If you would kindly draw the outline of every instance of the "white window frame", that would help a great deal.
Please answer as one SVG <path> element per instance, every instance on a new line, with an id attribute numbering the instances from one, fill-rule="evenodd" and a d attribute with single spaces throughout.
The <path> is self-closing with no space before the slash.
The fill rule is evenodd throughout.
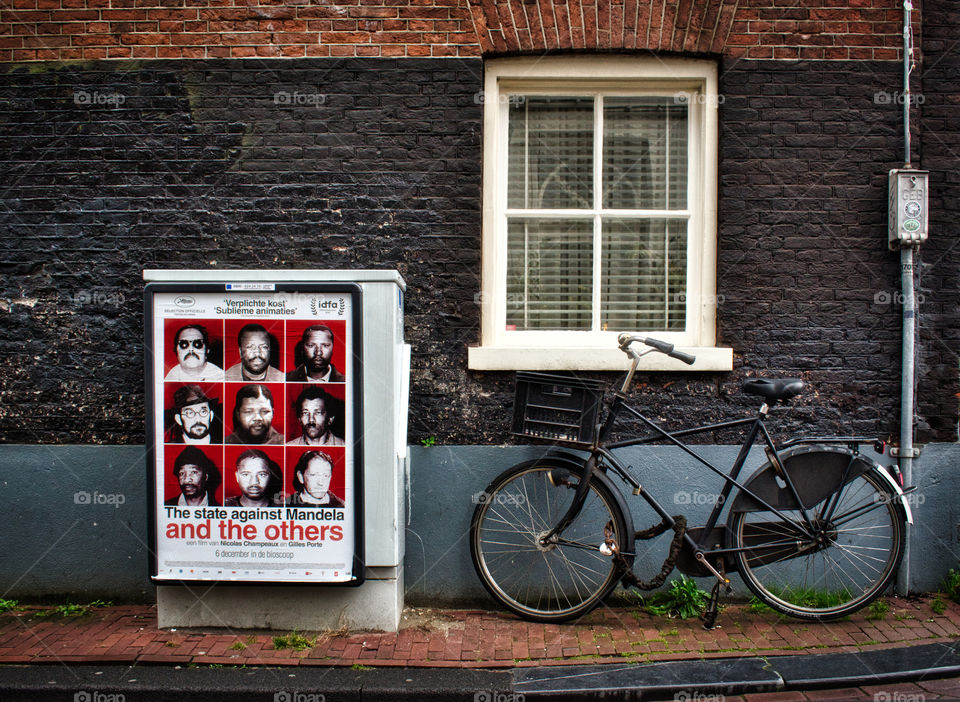
<path id="1" fill-rule="evenodd" d="M 619 370 L 628 367 L 626 356 L 616 348 L 616 334 L 621 331 L 507 331 L 506 326 L 507 219 L 507 127 L 510 94 L 587 95 L 672 95 L 690 104 L 690 141 L 688 145 L 688 210 L 663 212 L 688 217 L 686 325 L 685 332 L 650 332 L 650 336 L 676 344 L 677 348 L 698 356 L 694 367 L 656 353 L 643 356 L 640 368 L 647 370 L 732 370 L 732 349 L 716 347 L 716 309 L 718 110 L 718 81 L 716 64 L 710 61 L 655 57 L 588 57 L 495 59 L 485 62 L 484 113 L 481 312 L 481 346 L 468 348 L 468 367 L 479 370 Z M 589 210 L 576 212 L 580 215 L 597 214 Z"/>

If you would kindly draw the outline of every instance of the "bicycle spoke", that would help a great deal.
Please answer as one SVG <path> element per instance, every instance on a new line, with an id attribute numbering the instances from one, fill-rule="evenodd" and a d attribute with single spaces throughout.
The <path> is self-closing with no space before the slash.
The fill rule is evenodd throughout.
<path id="1" fill-rule="evenodd" d="M 843 515 L 834 519 L 832 523 L 836 526 L 841 526 L 855 519 L 860 516 L 885 507 L 885 505 L 878 503 L 860 506 L 847 512 Z"/>
<path id="2" fill-rule="evenodd" d="M 890 580 L 901 556 L 903 535 L 900 518 L 879 478 L 864 472 L 827 497 L 812 513 L 818 515 L 812 539 L 799 538 L 766 511 L 737 513 L 734 527 L 740 547 L 744 549 L 737 557 L 744 580 L 758 596 L 776 609 L 791 615 L 817 619 L 834 618 L 856 610 L 878 595 Z M 822 517 L 831 514 L 835 517 L 831 520 Z"/>
<path id="3" fill-rule="evenodd" d="M 477 569 L 489 591 L 510 609 L 525 616 L 560 621 L 590 610 L 617 582 L 617 569 L 612 559 L 601 554 L 598 547 L 604 540 L 603 526 L 613 522 L 616 542 L 624 542 L 625 531 L 624 522 L 606 488 L 591 484 L 581 509 L 562 533 L 542 541 L 565 515 L 575 494 L 569 486 L 555 486 L 548 480 L 552 466 L 538 465 L 509 472 L 488 488 L 487 500 L 477 508 L 472 529 L 471 547 Z"/>
<path id="4" fill-rule="evenodd" d="M 598 548 L 595 544 L 583 543 L 562 538 L 557 540 L 557 545 L 563 545 L 590 551 L 598 551 Z"/>

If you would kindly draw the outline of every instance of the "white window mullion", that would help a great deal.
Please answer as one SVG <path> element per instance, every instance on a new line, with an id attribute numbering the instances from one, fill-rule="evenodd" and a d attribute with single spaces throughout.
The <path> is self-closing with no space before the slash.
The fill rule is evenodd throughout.
<path id="1" fill-rule="evenodd" d="M 523 298 L 524 327 L 529 326 L 529 304 L 530 300 L 529 287 L 529 223 L 524 220 L 524 239 Z M 530 172 L 529 161 L 529 103 L 525 100 L 524 107 L 524 208 L 530 208 L 529 193 Z"/>
<path id="2" fill-rule="evenodd" d="M 602 221 L 601 214 L 603 202 L 603 171 L 602 167 L 603 149 L 603 109 L 602 96 L 598 94 L 594 99 L 593 172 L 593 261 L 592 332 L 600 331 L 601 308 L 602 256 Z"/>
<path id="3" fill-rule="evenodd" d="M 501 212 L 505 214 L 496 216 L 496 226 L 497 250 L 494 258 L 496 262 L 495 270 L 491 277 L 496 280 L 496 294 L 487 303 L 492 310 L 493 321 L 491 325 L 494 338 L 502 338 L 506 328 L 507 310 L 506 312 L 508 252 L 508 238 L 509 218 L 506 214 L 508 202 L 508 183 L 506 177 L 497 181 L 497 186 L 494 191 L 494 212 Z M 506 101 L 498 101 L 493 109 L 499 114 L 496 121 L 498 128 L 495 149 L 495 160 L 503 164 L 507 163 L 509 148 L 509 106 Z"/>
<path id="4" fill-rule="evenodd" d="M 701 315 L 702 311 L 701 298 L 703 292 L 701 247 L 706 240 L 698 234 L 703 227 L 702 180 L 689 177 L 684 195 L 687 199 L 686 205 L 690 213 L 686 223 L 687 245 L 686 315 L 689 335 L 700 341 L 702 324 Z M 701 141 L 700 133 L 703 128 L 704 110 L 691 108 L 693 104 L 706 104 L 705 95 L 698 90 L 691 92 L 691 99 L 687 101 L 688 122 L 685 137 L 688 143 L 687 156 L 688 173 L 700 164 Z M 715 302 L 711 301 L 712 315 L 716 313 Z"/>
<path id="5" fill-rule="evenodd" d="M 525 101 L 524 105 L 524 209 L 530 209 L 529 192 L 529 182 L 530 178 L 529 161 L 529 103 Z"/>
<path id="6" fill-rule="evenodd" d="M 529 258 L 529 224 L 525 220 L 524 225 L 524 269 L 523 278 L 524 282 L 523 293 L 524 326 L 527 327 L 529 324 L 529 302 L 530 298 L 529 285 L 529 271 L 530 267 Z"/>
<path id="7" fill-rule="evenodd" d="M 671 128 L 670 113 L 667 111 L 665 122 L 665 172 L 666 176 L 665 183 L 665 201 L 664 205 L 665 209 L 670 209 L 671 191 L 670 184 L 671 162 Z M 669 286 L 670 268 L 669 264 L 670 258 L 669 240 L 670 236 L 670 228 L 669 223 L 664 230 L 664 254 L 665 258 L 664 273 L 664 319 L 669 320 L 670 304 Z M 689 99 L 685 102 L 689 104 Z"/>
<path id="8" fill-rule="evenodd" d="M 594 210 L 588 209 L 558 209 L 554 210 L 534 209 L 523 210 L 517 209 L 508 209 L 504 212 L 508 217 L 515 218 L 529 217 L 534 218 L 548 218 L 552 217 L 567 219 L 578 218 L 586 218 L 592 216 Z M 607 217 L 653 219 L 659 218 L 690 219 L 691 212 L 684 210 L 629 210 L 603 209 L 601 213 Z"/>

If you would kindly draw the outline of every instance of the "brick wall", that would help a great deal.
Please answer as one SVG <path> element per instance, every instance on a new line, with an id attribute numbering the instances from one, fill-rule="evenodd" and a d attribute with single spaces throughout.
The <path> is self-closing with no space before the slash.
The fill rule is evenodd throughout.
<path id="1" fill-rule="evenodd" d="M 129 8 L 90 9 L 75 0 L 36 0 L 0 10 L 0 57 L 36 62 L 0 66 L 0 167 L 4 174 L 0 227 L 4 250 L 0 302 L 0 442 L 142 442 L 141 268 L 147 267 L 397 267 L 409 282 L 407 334 L 414 348 L 410 440 L 433 435 L 443 443 L 494 443 L 506 440 L 511 374 L 466 371 L 466 346 L 479 342 L 480 184 L 482 59 L 453 57 L 554 49 L 651 48 L 716 56 L 721 66 L 718 336 L 736 351 L 734 373 L 642 375 L 639 397 L 655 416 L 710 420 L 753 406 L 737 392 L 740 378 L 761 373 L 800 374 L 813 388 L 783 416 L 783 429 L 897 435 L 899 383 L 898 258 L 886 249 L 886 171 L 900 164 L 900 108 L 889 99 L 900 88 L 898 2 L 823 2 L 631 2 L 601 6 L 530 3 L 417 3 L 164 8 L 130 0 Z M 960 19 L 949 0 L 927 1 L 919 79 L 925 99 L 914 126 L 917 164 L 932 170 L 932 241 L 921 250 L 920 440 L 957 439 L 957 233 L 952 214 L 958 201 L 956 105 L 958 61 L 952 38 Z M 197 60 L 54 63 L 44 59 L 223 57 Z M 328 57 L 233 61 L 230 57 L 313 56 Z"/>
<path id="2" fill-rule="evenodd" d="M 433 435 L 444 443 L 501 443 L 506 437 L 511 375 L 466 371 L 466 347 L 479 341 L 480 134 L 482 69 L 479 59 L 296 61 L 103 62 L 83 67 L 43 65 L 9 67 L 0 82 L 0 145 L 7 188 L 0 216 L 4 248 L 0 343 L 0 435 L 5 442 L 129 442 L 142 441 L 140 270 L 144 267 L 397 267 L 409 282 L 407 335 L 414 348 L 410 439 Z M 814 388 L 783 417 L 784 429 L 896 434 L 900 319 L 895 304 L 878 304 L 878 294 L 896 295 L 897 257 L 885 248 L 886 169 L 898 164 L 899 110 L 874 95 L 897 84 L 899 66 L 888 63 L 727 61 L 722 66 L 719 304 L 719 340 L 736 351 L 733 374 L 645 374 L 639 398 L 657 416 L 710 420 L 753 406 L 737 390 L 740 378 L 759 373 L 801 374 Z M 948 375 L 934 397 L 950 399 L 956 383 Z M 303 101 L 277 100 L 298 93 Z"/>
<path id="3" fill-rule="evenodd" d="M 919 294 L 923 296 L 919 309 L 918 380 L 918 429 L 921 440 L 943 439 L 954 441 L 958 439 L 958 405 L 960 401 L 960 322 L 960 258 L 957 247 L 960 240 L 960 227 L 956 214 L 960 209 L 960 134 L 958 130 L 957 97 L 960 93 L 960 49 L 956 40 L 960 19 L 960 5 L 949 0 L 926 0 L 924 4 L 926 23 L 919 85 L 920 167 L 930 171 L 930 240 L 919 249 L 917 275 Z"/>
<path id="4" fill-rule="evenodd" d="M 795 429 L 811 432 L 814 427 L 842 433 L 849 431 L 896 436 L 900 337 L 897 307 L 889 302 L 897 296 L 899 254 L 886 250 L 887 169 L 901 166 L 900 112 L 877 94 L 897 89 L 901 74 L 897 64 L 874 62 L 793 63 L 731 60 L 723 66 L 721 124 L 718 293 L 724 296 L 718 308 L 719 335 L 736 350 L 746 374 L 800 375 L 810 383 L 810 390 L 786 417 Z"/>
<path id="5" fill-rule="evenodd" d="M 902 7 L 900 0 L 477 0 L 350 0 L 333 3 L 268 3 L 138 0 L 112 0 L 108 7 L 94 0 L 9 0 L 0 10 L 0 61 L 92 60 L 100 59 L 300 57 L 343 56 L 478 56 L 482 54 L 551 50 L 590 50 L 645 49 L 683 52 L 718 53 L 747 58 L 896 60 L 899 54 Z"/>
<path id="6" fill-rule="evenodd" d="M 409 325 L 419 364 L 448 368 L 465 360 L 463 338 L 473 338 L 477 320 L 472 306 L 479 266 L 480 152 L 480 106 L 474 96 L 482 84 L 479 60 L 348 59 L 336 62 L 306 59 L 295 62 L 155 62 L 147 66 L 108 62 L 80 67 L 37 65 L 0 74 L 0 158 L 4 179 L 0 224 L 0 246 L 4 250 L 0 290 L 0 440 L 7 442 L 125 443 L 143 441 L 141 270 L 145 267 L 398 268 L 410 283 Z M 420 375 L 417 386 L 439 393 L 443 389 Z M 304 101 L 276 100 L 299 92 Z"/>
<path id="7" fill-rule="evenodd" d="M 626 0 L 598 2 L 572 0 L 520 2 L 515 0 L 510 2 L 470 2 L 479 42 L 484 53 L 536 52 L 546 50 L 590 50 L 645 49 L 676 52 L 721 53 L 740 58 L 896 60 L 901 44 L 902 4 L 890 1 L 859 2 L 797 1 L 793 2 L 721 0 Z"/>

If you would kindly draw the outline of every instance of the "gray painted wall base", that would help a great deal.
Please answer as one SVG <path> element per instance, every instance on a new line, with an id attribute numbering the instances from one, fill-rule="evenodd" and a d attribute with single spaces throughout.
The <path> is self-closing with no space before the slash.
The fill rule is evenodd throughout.
<path id="1" fill-rule="evenodd" d="M 146 469 L 143 446 L 80 446 L 0 445 L 0 478 L 9 512 L 18 515 L 0 530 L 0 590 L 5 598 L 25 600 L 55 599 L 87 602 L 99 598 L 130 602 L 155 602 L 154 588 L 148 577 Z M 402 588 L 407 602 L 418 605 L 495 606 L 473 571 L 469 550 L 468 531 L 475 498 L 497 474 L 513 464 L 542 454 L 543 448 L 518 446 L 418 446 L 410 448 L 410 485 Z M 911 498 L 916 524 L 909 532 L 912 546 L 911 592 L 936 590 L 948 569 L 960 567 L 960 502 L 956 488 L 956 468 L 960 463 L 960 444 L 930 444 L 913 464 L 917 491 Z M 672 446 L 625 450 L 624 459 L 632 471 L 674 513 L 685 513 L 695 525 L 706 516 L 720 479 Z M 635 571 L 644 578 L 657 569 L 665 556 L 669 535 L 650 541 L 637 559 Z M 736 446 L 700 446 L 697 450 L 720 465 L 730 465 L 736 454 Z M 636 498 L 628 498 L 637 528 L 653 524 L 656 516 Z M 748 472 L 762 461 L 761 455 L 750 456 Z M 267 596 L 274 600 L 282 589 L 266 588 Z M 319 608 L 317 598 L 307 603 L 306 610 Z M 296 627 L 305 629 L 298 614 Z M 369 581 L 361 589 L 378 587 Z"/>
<path id="2" fill-rule="evenodd" d="M 377 580 L 368 579 L 360 587 L 268 587 L 215 585 L 165 585 L 157 587 L 158 624 L 160 628 L 213 627 L 221 628 L 320 631 L 347 628 L 352 630 L 397 631 L 404 604 L 402 569 L 398 578 Z"/>
<path id="3" fill-rule="evenodd" d="M 410 448 L 412 502 L 406 542 L 405 570 L 408 602 L 417 605 L 465 605 L 496 606 L 475 574 L 470 556 L 468 536 L 470 521 L 478 496 L 499 473 L 517 463 L 543 455 L 545 448 L 528 446 L 439 446 Z M 960 567 L 960 501 L 954 488 L 956 467 L 960 462 L 960 444 L 931 444 L 924 447 L 921 457 L 914 461 L 913 474 L 917 490 L 909 499 L 916 524 L 907 531 L 911 546 L 910 592 L 936 591 L 948 569 Z M 669 446 L 646 446 L 618 450 L 617 455 L 650 493 L 672 514 L 686 514 L 691 526 L 703 525 L 719 493 L 722 479 L 678 448 Z M 647 579 L 659 571 L 673 534 L 668 533 L 637 544 L 634 572 Z M 727 472 L 737 456 L 739 446 L 701 445 L 693 448 L 702 456 Z M 640 530 L 660 521 L 652 509 L 618 482 L 631 509 L 635 527 Z M 749 456 L 742 475 L 747 477 L 766 460 L 758 448 Z M 737 576 L 733 576 L 734 598 L 748 598 L 752 595 Z M 864 452 L 883 466 L 896 461 L 868 450 Z M 710 589 L 710 579 L 697 579 L 702 588 Z M 680 576 L 676 570 L 670 579 Z"/>

